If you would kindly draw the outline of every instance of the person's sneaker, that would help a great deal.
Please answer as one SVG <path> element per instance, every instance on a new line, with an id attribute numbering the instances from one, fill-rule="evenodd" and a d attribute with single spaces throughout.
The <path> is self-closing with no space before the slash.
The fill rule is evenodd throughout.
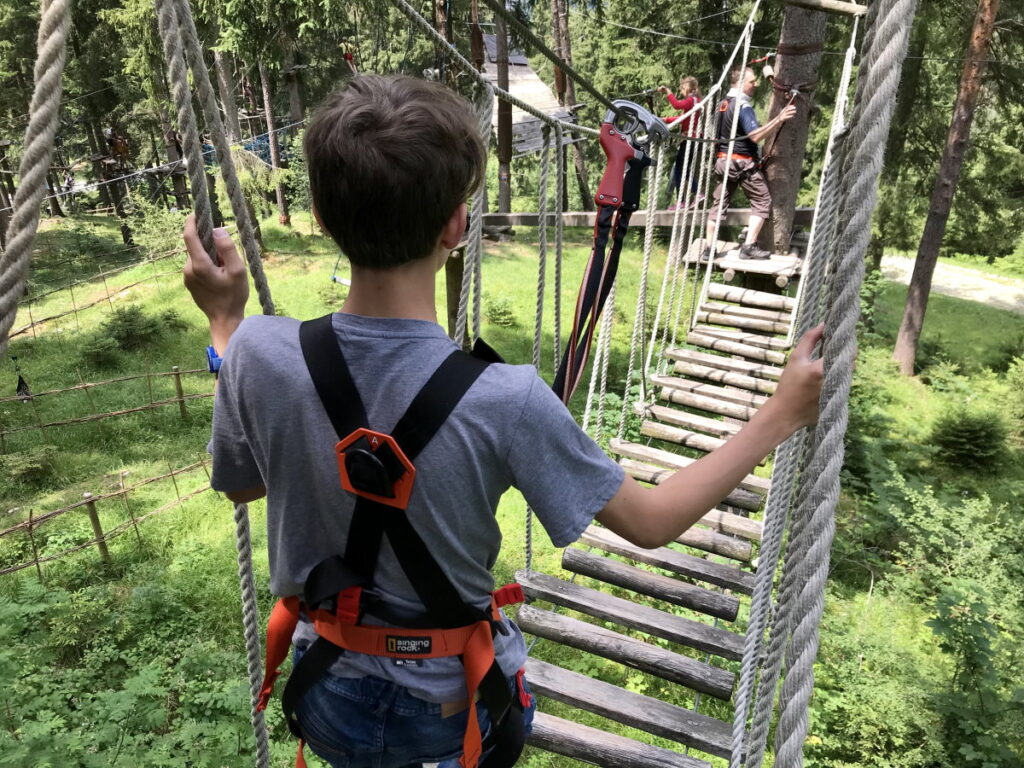
<path id="1" fill-rule="evenodd" d="M 739 258 L 751 260 L 767 260 L 771 258 L 772 254 L 768 251 L 755 244 L 745 244 L 739 248 Z"/>
<path id="2" fill-rule="evenodd" d="M 705 264 L 711 262 L 711 251 L 710 247 L 705 247 L 700 253 L 698 259 L 698 263 Z"/>

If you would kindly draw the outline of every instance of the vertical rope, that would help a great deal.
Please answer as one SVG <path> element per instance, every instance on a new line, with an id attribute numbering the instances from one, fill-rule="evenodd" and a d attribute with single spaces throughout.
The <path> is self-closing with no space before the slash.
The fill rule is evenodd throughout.
<path id="1" fill-rule="evenodd" d="M 474 298 L 473 326 L 472 330 L 474 339 L 480 337 L 480 298 L 481 288 L 479 274 L 482 257 L 482 235 L 483 215 L 486 198 L 486 166 L 481 183 L 474 192 L 470 214 L 468 240 L 463 267 L 463 272 L 456 323 L 456 341 L 461 344 L 467 332 L 470 293 L 475 281 Z M 483 141 L 486 155 L 490 144 L 491 122 L 494 92 L 488 85 L 478 89 L 474 105 L 481 137 Z"/>
<path id="2" fill-rule="evenodd" d="M 240 237 L 243 252 L 246 258 L 263 313 L 269 315 L 276 314 L 268 282 L 263 269 L 261 248 L 256 237 L 254 226 L 236 170 L 227 135 L 197 32 L 188 0 L 174 0 L 179 24 L 204 116 L 214 147 Z"/>
<path id="3" fill-rule="evenodd" d="M 58 125 L 67 37 L 71 21 L 70 0 L 43 0 L 37 40 L 37 57 L 34 69 L 35 88 L 32 95 L 19 170 L 21 182 L 16 191 L 6 235 L 7 248 L 0 256 L 0 355 L 6 350 L 10 331 L 15 319 L 19 299 L 24 289 L 40 215 L 40 205 L 46 190 L 46 178 L 49 171 L 55 137 Z"/>
<path id="4" fill-rule="evenodd" d="M 557 212 L 555 223 L 555 244 L 556 248 L 554 274 L 554 285 L 553 370 L 558 371 L 560 364 L 560 355 L 562 344 L 561 319 L 562 303 L 562 274 L 564 237 L 563 204 L 566 186 L 565 169 L 567 161 L 567 148 L 564 142 L 564 132 L 561 124 L 556 124 L 555 129 L 555 138 L 557 149 L 556 190 L 556 201 L 555 208 Z"/>
<path id="5" fill-rule="evenodd" d="M 200 139 L 193 110 L 178 18 L 174 5 L 174 0 L 155 0 L 158 24 L 180 131 L 182 135 L 182 143 L 192 195 L 198 233 L 203 248 L 210 254 L 216 253 L 212 232 L 213 227 L 212 210 L 206 179 Z"/>
<path id="6" fill-rule="evenodd" d="M 538 215 L 538 270 L 535 315 L 535 328 L 532 353 L 532 363 L 536 369 L 540 370 L 543 317 L 543 310 L 546 280 L 547 260 L 547 221 L 549 186 L 551 138 L 551 128 L 546 125 L 542 128 L 543 142 L 540 157 Z"/>

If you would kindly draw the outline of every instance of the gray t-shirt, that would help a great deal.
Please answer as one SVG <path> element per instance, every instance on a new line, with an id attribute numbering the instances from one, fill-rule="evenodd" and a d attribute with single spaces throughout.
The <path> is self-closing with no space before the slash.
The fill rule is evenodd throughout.
<path id="1" fill-rule="evenodd" d="M 518 487 L 557 547 L 574 542 L 620 487 L 624 472 L 578 426 L 564 406 L 530 366 L 492 365 L 482 374 L 416 460 L 417 474 L 408 510 L 410 521 L 465 600 L 484 609 L 494 588 L 491 573 L 503 538 L 494 516 L 501 496 L 510 486 Z M 267 489 L 267 529 L 272 593 L 283 596 L 299 594 L 310 570 L 325 558 L 344 553 L 354 497 L 341 489 L 334 446 L 338 439 L 310 379 L 298 341 L 299 320 L 251 315 L 236 331 L 224 355 L 213 418 L 213 488 L 228 493 L 264 484 Z M 456 347 L 438 324 L 419 320 L 365 317 L 336 312 L 333 325 L 373 430 L 389 433 L 427 379 Z M 420 666 L 400 666 L 390 659 L 347 652 L 331 670 L 342 677 L 370 675 L 392 680 L 430 702 L 456 701 L 465 696 L 464 671 L 457 658 L 424 660 Z M 423 608 L 385 539 L 378 560 L 373 589 L 397 609 L 416 613 Z M 509 676 L 525 662 L 525 645 L 517 628 L 509 635 L 496 634 L 495 646 L 501 668 Z M 294 641 L 307 642 L 315 636 L 310 623 L 302 622 Z"/>

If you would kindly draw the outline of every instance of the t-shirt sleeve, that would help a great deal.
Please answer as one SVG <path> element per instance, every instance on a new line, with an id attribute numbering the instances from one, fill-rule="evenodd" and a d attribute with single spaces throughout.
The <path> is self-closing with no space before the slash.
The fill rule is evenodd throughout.
<path id="1" fill-rule="evenodd" d="M 229 345 L 222 363 L 214 405 L 212 436 L 208 448 L 213 460 L 211 487 L 222 492 L 231 492 L 245 490 L 265 483 L 246 436 L 245 425 L 241 412 L 239 383 L 243 367 L 239 361 L 239 350 L 243 343 L 241 326 Z"/>
<path id="2" fill-rule="evenodd" d="M 745 106 L 741 108 L 739 119 L 739 134 L 745 136 L 750 134 L 757 130 L 760 126 L 753 108 L 749 106 Z"/>
<path id="3" fill-rule="evenodd" d="M 598 445 L 578 426 L 565 406 L 539 377 L 535 376 L 509 449 L 508 462 L 513 484 L 519 489 L 547 532 L 554 546 L 564 547 L 576 540 L 619 489 L 624 478 L 624 470 L 602 451 Z"/>

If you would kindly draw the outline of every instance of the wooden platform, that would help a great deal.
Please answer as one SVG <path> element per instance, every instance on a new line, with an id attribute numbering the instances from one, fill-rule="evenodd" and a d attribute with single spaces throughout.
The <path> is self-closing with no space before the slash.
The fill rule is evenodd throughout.
<path id="1" fill-rule="evenodd" d="M 572 649 L 573 659 L 590 655 L 605 661 L 593 666 L 606 669 L 609 662 L 644 674 L 654 681 L 647 692 L 678 685 L 670 703 L 531 658 L 526 672 L 536 694 L 681 745 L 671 749 L 541 714 L 529 742 L 537 747 L 606 768 L 704 768 L 708 756 L 729 758 L 732 724 L 709 716 L 691 704 L 706 696 L 728 702 L 736 685 L 736 662 L 742 657 L 743 635 L 733 624 L 754 587 L 756 554 L 763 530 L 759 518 L 771 481 L 752 473 L 716 508 L 670 545 L 649 551 L 636 546 L 596 524 L 589 527 L 574 547 L 563 552 L 562 568 L 574 575 L 572 581 L 526 571 L 517 574 L 531 603 L 520 610 L 519 623 L 525 632 Z M 613 439 L 609 447 L 627 473 L 644 483 L 659 483 L 732 437 L 774 391 L 781 375 L 795 303 L 788 297 L 712 283 L 699 300 L 700 325 L 687 336 L 687 346 L 666 350 L 668 374 L 650 378 L 661 403 L 647 408 L 640 430 L 647 443 Z"/>
<path id="2" fill-rule="evenodd" d="M 515 213 L 496 213 L 490 212 L 483 215 L 484 224 L 499 226 L 516 226 L 535 227 L 539 225 L 540 216 L 537 212 Z M 549 226 L 554 226 L 556 217 L 561 216 L 564 226 L 593 228 L 595 219 L 594 212 L 577 212 L 549 213 L 546 218 Z M 723 219 L 723 224 L 729 226 L 745 226 L 751 213 L 750 208 L 732 208 L 727 210 Z M 673 211 L 662 210 L 654 212 L 653 226 L 672 226 L 676 215 Z M 813 208 L 797 208 L 793 223 L 798 226 L 810 226 L 813 219 Z M 630 219 L 630 227 L 643 227 L 647 225 L 647 215 L 645 210 L 637 210 Z M 689 218 L 695 214 L 703 215 L 703 211 L 697 210 L 684 212 L 679 216 L 685 224 L 689 225 Z"/>

